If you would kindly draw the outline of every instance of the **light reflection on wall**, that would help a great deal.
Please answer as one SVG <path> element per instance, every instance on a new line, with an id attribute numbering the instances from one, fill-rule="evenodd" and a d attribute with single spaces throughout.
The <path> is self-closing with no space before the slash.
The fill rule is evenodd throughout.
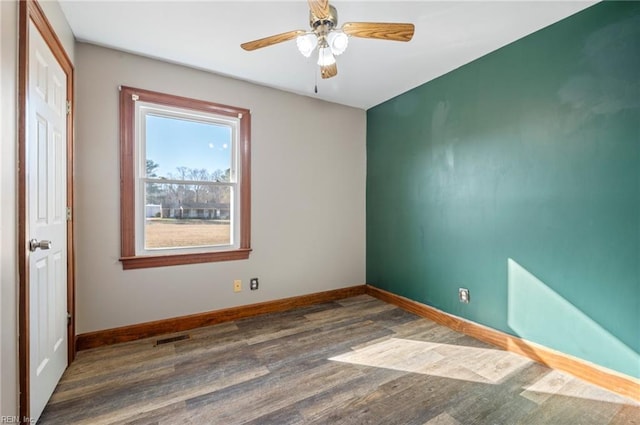
<path id="1" fill-rule="evenodd" d="M 636 365 L 635 376 L 640 378 L 640 355 L 609 332 L 513 259 L 508 258 L 508 325 L 520 337 L 578 357 L 597 359 L 598 364 L 618 370 L 620 365 Z"/>

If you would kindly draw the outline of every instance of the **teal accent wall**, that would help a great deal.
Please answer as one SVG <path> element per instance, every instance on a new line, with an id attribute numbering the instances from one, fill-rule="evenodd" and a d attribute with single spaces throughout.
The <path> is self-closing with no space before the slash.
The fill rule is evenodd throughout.
<path id="1" fill-rule="evenodd" d="M 620 372 L 640 378 L 640 2 L 604 2 L 591 7 L 367 111 L 367 282 L 377 287 Z M 460 304 L 457 296 L 459 286 L 470 289 L 471 304 Z"/>

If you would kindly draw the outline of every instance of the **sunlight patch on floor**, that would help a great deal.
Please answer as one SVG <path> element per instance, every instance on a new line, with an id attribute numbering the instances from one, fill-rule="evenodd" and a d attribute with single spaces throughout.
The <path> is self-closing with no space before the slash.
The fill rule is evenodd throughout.
<path id="1" fill-rule="evenodd" d="M 532 363 L 528 359 L 505 351 L 489 349 L 394 338 L 386 340 L 357 349 L 351 352 L 330 358 L 330 360 L 348 363 L 430 375 L 460 380 L 491 384 L 497 384 L 526 365 Z"/>
<path id="2" fill-rule="evenodd" d="M 402 371 L 493 385 L 500 383 L 533 361 L 513 353 L 495 349 L 481 348 L 396 338 L 389 338 L 358 347 L 353 351 L 332 357 L 328 360 L 352 364 Z M 520 395 L 539 405 L 543 403 L 553 396 L 562 396 L 621 405 L 640 406 L 637 402 L 580 380 L 560 371 L 551 370 L 543 378 L 524 388 Z"/>
<path id="3" fill-rule="evenodd" d="M 443 413 L 431 419 L 423 425 L 462 425 L 462 424 L 446 412 L 443 412 Z"/>
<path id="4" fill-rule="evenodd" d="M 556 395 L 616 404 L 636 406 L 640 406 L 640 404 L 630 399 L 623 397 L 611 392 L 583 382 L 563 372 L 552 370 L 541 379 L 526 388 L 520 395 L 534 402 L 539 405 L 551 397 Z"/>

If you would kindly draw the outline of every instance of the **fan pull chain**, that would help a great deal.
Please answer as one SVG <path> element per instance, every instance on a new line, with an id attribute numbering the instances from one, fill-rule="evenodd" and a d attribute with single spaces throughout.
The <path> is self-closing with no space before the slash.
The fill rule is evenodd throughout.
<path id="1" fill-rule="evenodd" d="M 317 81 L 317 74 L 318 76 L 317 70 L 314 69 L 315 84 L 314 89 L 315 94 L 319 93 L 318 92 Z"/>

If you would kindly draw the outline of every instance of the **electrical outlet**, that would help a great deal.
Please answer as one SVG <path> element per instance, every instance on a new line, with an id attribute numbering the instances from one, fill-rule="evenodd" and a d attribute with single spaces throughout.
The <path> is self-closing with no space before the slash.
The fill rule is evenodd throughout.
<path id="1" fill-rule="evenodd" d="M 258 278 L 251 278 L 250 281 L 250 289 L 253 290 L 258 290 L 259 285 Z"/>
<path id="2" fill-rule="evenodd" d="M 464 288 L 459 288 L 459 301 L 462 303 L 469 303 L 470 301 L 470 294 L 468 289 Z"/>
<path id="3" fill-rule="evenodd" d="M 240 280 L 234 280 L 233 288 L 234 292 L 241 292 L 242 290 L 242 281 Z"/>

